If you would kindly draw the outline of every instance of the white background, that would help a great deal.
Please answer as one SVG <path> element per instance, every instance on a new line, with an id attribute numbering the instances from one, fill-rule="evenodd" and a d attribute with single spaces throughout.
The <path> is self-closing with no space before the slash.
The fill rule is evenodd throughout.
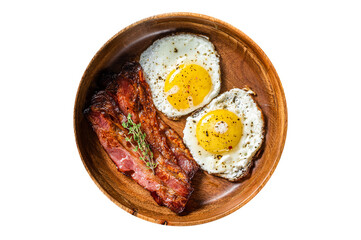
<path id="1" fill-rule="evenodd" d="M 360 76 L 361 60 L 361 13 L 356 1 L 236 1 L 153 1 L 144 2 L 138 1 L 53 1 L 1 1 L 0 6 L 0 105 L 1 146 L 0 185 L 0 239 L 119 239 L 124 238 L 167 239 L 291 239 L 360 239 L 361 207 L 360 106 L 361 102 Z M 254 199 L 233 214 L 211 223 L 188 227 L 173 227 L 157 225 L 132 216 L 115 205 L 96 187 L 83 166 L 76 147 L 73 129 L 73 106 L 78 85 L 85 69 L 93 56 L 106 41 L 123 28 L 134 22 L 156 14 L 183 11 L 206 14 L 227 22 L 243 31 L 261 47 L 273 63 L 281 79 L 287 99 L 289 118 L 288 133 L 284 151 L 276 171 L 264 188 Z"/>

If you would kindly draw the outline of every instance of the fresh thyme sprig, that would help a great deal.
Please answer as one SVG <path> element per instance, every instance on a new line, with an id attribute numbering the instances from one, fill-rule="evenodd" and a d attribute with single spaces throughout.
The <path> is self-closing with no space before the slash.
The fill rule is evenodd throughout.
<path id="1" fill-rule="evenodd" d="M 135 152 L 139 151 L 143 154 L 139 158 L 146 163 L 146 166 L 151 169 L 154 174 L 154 169 L 156 168 L 157 164 L 154 160 L 152 151 L 150 149 L 149 145 L 146 141 L 145 139 L 146 137 L 146 133 L 142 133 L 141 128 L 141 123 L 138 124 L 134 123 L 131 117 L 131 114 L 128 114 L 127 119 L 127 121 L 122 123 L 122 126 L 128 130 L 131 136 L 127 137 L 126 136 L 126 141 L 132 142 L 130 141 L 135 140 L 133 141 L 137 142 L 137 146 L 132 150 Z"/>

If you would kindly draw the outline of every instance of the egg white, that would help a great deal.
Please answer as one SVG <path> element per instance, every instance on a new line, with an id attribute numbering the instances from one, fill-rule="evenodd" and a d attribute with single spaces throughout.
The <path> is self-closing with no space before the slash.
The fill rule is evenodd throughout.
<path id="1" fill-rule="evenodd" d="M 140 55 L 140 63 L 143 69 L 145 78 L 151 89 L 153 101 L 157 109 L 170 118 L 178 118 L 206 105 L 215 97 L 217 96 L 220 90 L 220 75 L 219 56 L 214 46 L 207 37 L 186 33 L 168 36 L 157 40 Z M 183 110 L 178 110 L 171 105 L 167 100 L 167 96 L 164 90 L 165 81 L 170 72 L 183 64 L 196 64 L 204 68 L 210 75 L 212 83 L 212 87 L 209 93 L 204 99 L 202 103 L 196 106 L 190 106 L 190 108 Z"/>
<path id="2" fill-rule="evenodd" d="M 262 113 L 251 96 L 251 94 L 255 94 L 251 90 L 245 89 L 233 89 L 222 94 L 213 100 L 211 103 L 201 110 L 188 117 L 186 123 L 183 133 L 184 133 L 184 141 L 194 158 L 201 168 L 209 173 L 225 178 L 231 181 L 237 180 L 247 174 L 252 162 L 254 156 L 261 146 L 264 138 L 264 122 Z M 216 109 L 226 109 L 234 113 L 239 117 L 240 117 L 243 125 L 243 134 L 238 145 L 228 152 L 221 154 L 212 154 L 201 147 L 198 142 L 196 135 L 196 130 L 197 124 L 204 115 Z"/>

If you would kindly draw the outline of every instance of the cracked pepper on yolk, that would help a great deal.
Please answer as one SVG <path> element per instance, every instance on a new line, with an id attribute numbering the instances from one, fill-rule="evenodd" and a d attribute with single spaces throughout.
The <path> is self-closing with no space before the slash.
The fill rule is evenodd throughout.
<path id="1" fill-rule="evenodd" d="M 170 73 L 167 77 L 165 83 L 164 90 L 167 95 L 167 99 L 172 106 L 178 110 L 183 110 L 201 104 L 206 96 L 208 95 L 212 88 L 212 83 L 211 78 L 208 72 L 202 67 L 193 63 L 188 65 L 181 65 L 172 71 Z"/>
<path id="2" fill-rule="evenodd" d="M 211 153 L 216 154 L 220 154 L 232 150 L 239 142 L 242 136 L 243 129 L 243 125 L 240 118 L 234 113 L 230 111 L 223 109 L 212 111 L 203 116 L 198 123 L 196 129 L 196 136 L 199 143 L 205 150 Z"/>

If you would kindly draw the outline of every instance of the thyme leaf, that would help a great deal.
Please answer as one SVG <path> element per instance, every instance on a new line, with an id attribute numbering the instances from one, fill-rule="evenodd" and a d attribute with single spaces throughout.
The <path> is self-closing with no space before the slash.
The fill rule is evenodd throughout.
<path id="1" fill-rule="evenodd" d="M 133 139 L 137 144 L 133 150 L 135 152 L 140 151 L 141 155 L 143 155 L 138 158 L 145 162 L 146 166 L 151 169 L 154 174 L 154 169 L 158 166 L 153 157 L 153 154 L 148 143 L 146 141 L 146 133 L 142 133 L 141 128 L 141 123 L 138 124 L 134 123 L 131 117 L 131 114 L 128 114 L 127 119 L 127 121 L 122 123 L 122 126 L 128 130 L 128 135 L 130 135 L 131 136 L 125 138 L 125 140 L 131 142 Z"/>

